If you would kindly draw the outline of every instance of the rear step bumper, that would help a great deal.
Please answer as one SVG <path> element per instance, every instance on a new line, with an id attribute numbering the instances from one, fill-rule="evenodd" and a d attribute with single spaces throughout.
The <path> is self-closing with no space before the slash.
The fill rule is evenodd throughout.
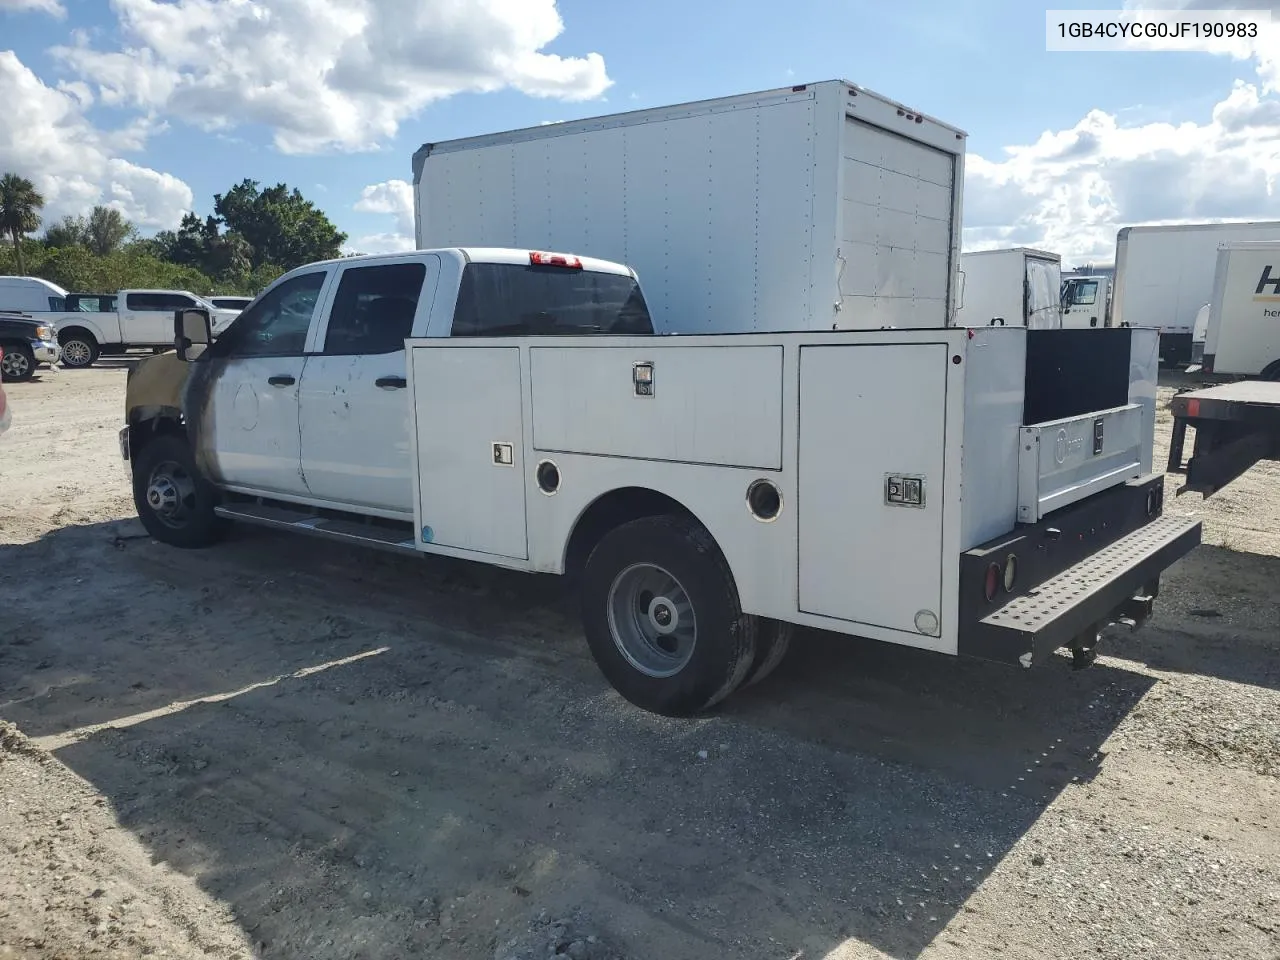
<path id="1" fill-rule="evenodd" d="M 982 617 L 977 616 L 960 625 L 959 654 L 1027 666 L 1049 659 L 1057 649 L 1077 644 L 1082 635 L 1113 623 L 1127 622 L 1136 627 L 1150 615 L 1161 573 L 1201 542 L 1201 521 L 1182 517 L 1162 516 L 1128 533 Z"/>

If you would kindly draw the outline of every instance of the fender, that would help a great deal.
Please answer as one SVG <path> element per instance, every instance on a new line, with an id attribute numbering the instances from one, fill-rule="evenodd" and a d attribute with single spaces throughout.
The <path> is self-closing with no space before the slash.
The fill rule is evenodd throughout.
<path id="1" fill-rule="evenodd" d="M 113 317 L 109 322 L 102 319 L 107 314 L 76 313 L 74 314 L 64 314 L 56 320 L 54 324 L 57 335 L 61 335 L 63 331 L 74 327 L 86 330 L 93 336 L 99 345 L 121 343 L 121 330 L 118 317 Z"/>

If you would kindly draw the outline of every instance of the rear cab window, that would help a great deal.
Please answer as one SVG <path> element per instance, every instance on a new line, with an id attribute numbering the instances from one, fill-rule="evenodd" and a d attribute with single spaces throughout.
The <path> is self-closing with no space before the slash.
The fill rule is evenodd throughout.
<path id="1" fill-rule="evenodd" d="M 651 318 L 638 282 L 629 275 L 553 266 L 473 262 L 464 267 L 451 333 L 455 337 L 570 335 L 610 334 L 617 335 L 648 335 L 653 333 Z"/>

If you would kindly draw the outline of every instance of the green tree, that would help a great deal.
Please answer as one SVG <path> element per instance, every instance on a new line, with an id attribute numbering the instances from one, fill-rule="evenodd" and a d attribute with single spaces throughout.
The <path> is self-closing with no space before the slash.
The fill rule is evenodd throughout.
<path id="1" fill-rule="evenodd" d="M 88 233 L 88 222 L 83 216 L 68 216 L 46 228 L 44 240 L 46 246 L 56 248 L 86 245 L 86 240 Z"/>
<path id="2" fill-rule="evenodd" d="M 100 205 L 94 207 L 89 216 L 86 227 L 86 247 L 99 256 L 106 256 L 120 249 L 125 243 L 136 235 L 136 228 L 117 209 Z"/>
<path id="3" fill-rule="evenodd" d="M 250 265 L 254 270 L 266 264 L 274 264 L 286 270 L 314 261 L 337 257 L 348 235 L 338 231 L 329 218 L 295 188 L 291 189 L 283 182 L 262 191 L 257 181 L 246 179 L 223 194 L 216 194 L 214 206 L 216 217 L 230 232 L 244 238 L 250 249 Z"/>
<path id="4" fill-rule="evenodd" d="M 0 180 L 0 227 L 12 240 L 19 274 L 26 274 L 21 239 L 24 235 L 35 231 L 40 225 L 39 211 L 43 208 L 45 200 L 31 181 L 14 173 L 6 173 Z"/>

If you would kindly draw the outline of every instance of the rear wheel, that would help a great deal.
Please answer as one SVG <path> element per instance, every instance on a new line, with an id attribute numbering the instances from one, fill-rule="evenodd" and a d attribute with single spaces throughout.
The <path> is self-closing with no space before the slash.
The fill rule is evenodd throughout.
<path id="1" fill-rule="evenodd" d="M 690 716 L 711 707 L 741 685 L 754 661 L 758 619 L 742 613 L 731 571 L 709 533 L 694 521 L 672 515 L 636 519 L 607 533 L 588 557 L 581 587 L 584 630 L 593 655 L 603 674 L 622 696 L 641 708 L 666 716 Z"/>
<path id="2" fill-rule="evenodd" d="M 76 369 L 89 367 L 97 360 L 100 352 L 99 346 L 94 337 L 86 332 L 78 330 L 64 332 L 60 337 L 61 355 L 62 363 L 65 367 Z"/>
<path id="3" fill-rule="evenodd" d="M 36 369 L 34 355 L 30 347 L 24 343 L 4 344 L 3 351 L 3 357 L 0 361 L 0 380 L 7 382 L 20 382 L 29 380 L 34 376 Z"/>
<path id="4" fill-rule="evenodd" d="M 218 500 L 217 489 L 200 474 L 186 440 L 176 436 L 159 436 L 147 443 L 137 456 L 133 468 L 133 496 L 139 517 L 150 535 L 161 542 L 183 548 L 197 548 L 210 545 L 225 535 L 230 522 L 213 513 Z"/>

